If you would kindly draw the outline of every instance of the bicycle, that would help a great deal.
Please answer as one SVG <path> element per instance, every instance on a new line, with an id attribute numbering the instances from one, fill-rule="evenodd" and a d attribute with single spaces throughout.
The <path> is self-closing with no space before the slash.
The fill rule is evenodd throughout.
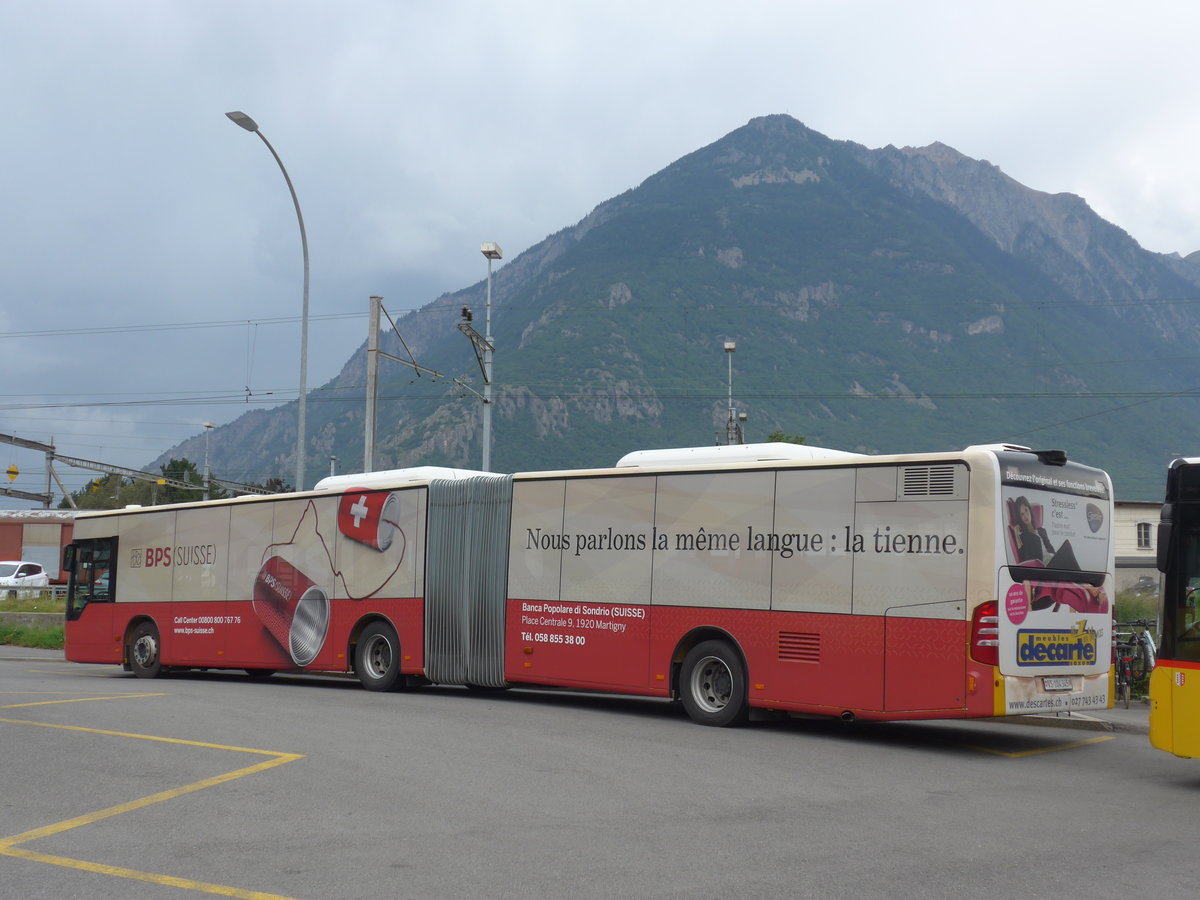
<path id="1" fill-rule="evenodd" d="M 1150 631 L 1157 625 L 1154 620 L 1140 619 L 1124 623 L 1114 623 L 1115 628 L 1141 629 L 1137 631 L 1114 632 L 1114 670 L 1115 700 L 1121 700 L 1128 709 L 1134 685 L 1147 680 L 1156 663 L 1156 646 Z"/>
<path id="2" fill-rule="evenodd" d="M 1133 642 L 1130 634 L 1128 640 L 1122 640 L 1120 635 L 1114 634 L 1113 651 L 1114 683 L 1114 702 L 1123 702 L 1125 708 L 1129 709 L 1130 705 L 1133 678 L 1132 673 Z"/>

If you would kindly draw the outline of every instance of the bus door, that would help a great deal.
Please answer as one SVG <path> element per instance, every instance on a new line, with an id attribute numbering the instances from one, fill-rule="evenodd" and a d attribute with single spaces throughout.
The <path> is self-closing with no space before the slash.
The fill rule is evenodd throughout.
<path id="1" fill-rule="evenodd" d="M 885 709 L 889 711 L 951 709 L 965 708 L 966 635 L 965 600 L 947 602 L 895 608 L 888 611 L 885 621 L 886 638 L 885 673 Z"/>
<path id="2" fill-rule="evenodd" d="M 82 662 L 104 662 L 121 663 L 122 636 L 113 634 L 113 602 L 115 598 L 116 582 L 114 567 L 117 538 L 105 538 L 75 540 L 64 552 L 63 568 L 68 580 L 65 630 L 65 653 L 68 660 Z"/>

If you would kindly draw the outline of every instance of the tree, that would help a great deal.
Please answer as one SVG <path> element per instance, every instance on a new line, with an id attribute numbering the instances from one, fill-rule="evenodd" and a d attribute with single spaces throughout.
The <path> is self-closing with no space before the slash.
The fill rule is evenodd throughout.
<path id="1" fill-rule="evenodd" d="M 250 482 L 248 486 L 252 487 L 259 488 L 269 493 L 289 493 L 293 491 L 292 485 L 286 482 L 281 478 L 277 476 L 272 476 L 264 482 Z"/>
<path id="2" fill-rule="evenodd" d="M 112 474 L 92 478 L 81 488 L 70 495 L 75 500 L 75 507 L 82 510 L 98 510 L 119 508 L 124 505 L 120 495 L 128 483 L 123 477 Z M 65 497 L 60 504 L 60 508 L 70 508 L 69 504 Z"/>
<path id="3" fill-rule="evenodd" d="M 191 483 L 196 485 L 196 489 L 185 489 L 167 485 L 157 485 L 158 503 L 196 502 L 203 499 L 204 489 L 203 479 L 197 469 L 196 465 L 186 458 L 178 459 L 172 458 L 167 464 L 161 467 L 161 471 L 164 476 L 173 480 Z"/>
<path id="4" fill-rule="evenodd" d="M 803 436 L 784 433 L 781 429 L 775 429 L 767 438 L 767 442 L 780 442 L 796 444 L 804 444 L 807 439 Z"/>

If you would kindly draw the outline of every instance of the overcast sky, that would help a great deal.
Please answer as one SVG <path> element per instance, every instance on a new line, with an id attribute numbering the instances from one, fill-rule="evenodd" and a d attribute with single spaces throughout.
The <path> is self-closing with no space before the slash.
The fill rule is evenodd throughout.
<path id="1" fill-rule="evenodd" d="M 263 0 L 0 0 L 0 95 L 7 124 L 0 142 L 0 432 L 54 444 L 64 454 L 139 468 L 173 445 L 258 405 L 294 399 L 297 387 L 302 265 L 297 220 L 280 170 L 261 141 L 224 117 L 232 109 L 250 114 L 284 160 L 303 209 L 311 256 L 310 389 L 330 379 L 365 338 L 368 296 L 379 293 L 394 316 L 485 277 L 480 241 L 498 241 L 509 259 L 676 160 L 763 114 L 787 113 L 830 137 L 877 147 L 945 143 L 1041 191 L 1075 193 L 1151 251 L 1188 253 L 1200 248 L 1200 119 L 1195 115 L 1200 5 L 1190 2 L 805 2 L 664 1 L 458 2 Z M 19 465 L 15 487 L 40 492 L 45 478 L 42 455 L 0 444 L 0 468 Z M 59 472 L 73 489 L 93 476 L 65 467 Z"/>

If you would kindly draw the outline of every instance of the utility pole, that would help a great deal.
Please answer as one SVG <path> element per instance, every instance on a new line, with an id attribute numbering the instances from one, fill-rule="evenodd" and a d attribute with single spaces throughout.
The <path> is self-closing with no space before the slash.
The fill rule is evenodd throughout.
<path id="1" fill-rule="evenodd" d="M 434 382 L 445 376 L 441 373 L 418 364 L 404 339 L 384 307 L 380 296 L 370 296 L 369 329 L 367 344 L 367 374 L 364 421 L 365 425 L 364 446 L 364 472 L 374 472 L 374 449 L 376 425 L 376 413 L 378 386 L 378 358 L 382 357 L 413 368 L 419 378 L 423 373 L 429 374 Z M 379 346 L 380 314 L 388 316 L 389 323 L 401 344 L 409 355 L 409 359 L 402 359 L 382 351 Z"/>
<path id="2" fill-rule="evenodd" d="M 376 427 L 375 422 L 377 390 L 380 314 L 383 297 L 372 295 L 369 299 L 369 326 L 366 363 L 366 406 L 364 416 L 364 473 L 374 472 L 374 443 Z"/>
<path id="3" fill-rule="evenodd" d="M 207 501 L 211 495 L 211 470 L 209 462 L 209 435 L 215 423 L 205 422 L 203 426 L 205 430 L 205 448 L 204 471 L 204 490 L 203 499 Z"/>

